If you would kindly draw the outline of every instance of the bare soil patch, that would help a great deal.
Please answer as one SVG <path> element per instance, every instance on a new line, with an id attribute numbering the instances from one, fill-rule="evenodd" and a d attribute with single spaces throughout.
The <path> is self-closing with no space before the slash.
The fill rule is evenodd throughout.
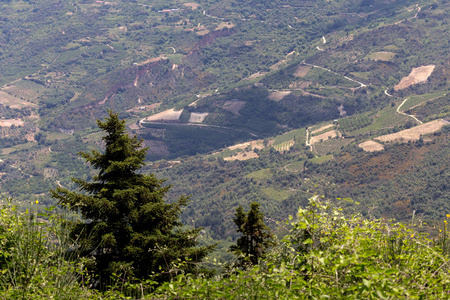
<path id="1" fill-rule="evenodd" d="M 298 77 L 302 77 L 306 76 L 309 71 L 312 68 L 309 66 L 303 65 L 299 65 L 293 75 Z"/>
<path id="2" fill-rule="evenodd" d="M 163 112 L 158 113 L 154 115 L 147 117 L 145 120 L 149 122 L 164 121 L 175 121 L 179 120 L 182 110 L 178 111 L 173 110 L 175 109 L 170 109 Z"/>
<path id="3" fill-rule="evenodd" d="M 262 140 L 256 140 L 239 144 L 228 147 L 229 150 L 245 149 L 246 148 L 250 145 L 252 149 L 256 148 L 259 149 L 263 149 L 264 147 L 264 140 L 260 139 Z"/>
<path id="4" fill-rule="evenodd" d="M 227 157 L 223 159 L 226 161 L 233 161 L 237 160 L 242 161 L 247 160 L 252 158 L 256 158 L 260 156 L 259 155 L 253 151 L 250 151 L 246 152 L 241 152 L 234 156 L 230 157 Z"/>
<path id="5" fill-rule="evenodd" d="M 277 92 L 273 92 L 267 97 L 271 100 L 275 101 L 279 101 L 283 99 L 283 98 L 291 93 L 291 91 L 275 91 Z"/>
<path id="6" fill-rule="evenodd" d="M 142 105 L 136 106 L 132 108 L 127 110 L 127 112 L 131 112 L 146 111 L 151 111 L 158 107 L 161 103 L 153 103 L 155 104 L 147 105 Z"/>
<path id="7" fill-rule="evenodd" d="M 397 140 L 405 142 L 410 141 L 419 140 L 421 135 L 430 134 L 435 132 L 439 130 L 445 125 L 450 124 L 450 122 L 441 119 L 439 120 L 435 120 L 409 129 L 403 130 L 399 132 L 378 137 L 376 139 L 381 141 L 386 142 Z"/>
<path id="8" fill-rule="evenodd" d="M 425 82 L 432 73 L 435 67 L 435 65 L 429 65 L 425 66 L 422 66 L 417 68 L 413 68 L 410 74 L 402 79 L 399 84 L 394 87 L 394 90 L 399 90 L 404 89 L 412 85 L 417 84 L 423 82 Z"/>
<path id="9" fill-rule="evenodd" d="M 17 126 L 21 126 L 25 123 L 24 122 L 23 120 L 11 119 L 2 119 L 4 120 L 0 120 L 0 126 L 3 127 L 11 127 L 13 125 Z"/>
<path id="10" fill-rule="evenodd" d="M 384 150 L 384 146 L 381 144 L 371 140 L 369 140 L 359 144 L 358 146 L 364 150 L 364 151 L 369 152 L 381 151 Z"/>
<path id="11" fill-rule="evenodd" d="M 244 79 L 248 80 L 257 79 L 255 78 L 261 77 L 267 74 L 266 72 L 259 72 L 255 73 Z"/>
<path id="12" fill-rule="evenodd" d="M 337 134 L 335 130 L 332 130 L 316 136 L 311 137 L 310 140 L 310 144 L 312 145 L 316 143 L 324 141 L 331 138 L 337 137 Z"/>
<path id="13" fill-rule="evenodd" d="M 244 101 L 236 100 L 232 100 L 230 101 L 226 101 L 224 104 L 223 108 L 231 112 L 236 115 L 239 115 L 239 111 L 245 106 L 245 102 Z"/>
<path id="14" fill-rule="evenodd" d="M 188 3 L 184 3 L 183 5 L 187 7 L 192 9 L 193 10 L 197 9 L 200 5 L 194 2 L 190 2 Z"/>
<path id="15" fill-rule="evenodd" d="M 380 51 L 382 52 L 377 52 L 367 55 L 367 59 L 368 58 L 375 60 L 384 61 L 389 61 L 393 59 L 396 54 L 396 53 L 385 51 Z"/>
<path id="16" fill-rule="evenodd" d="M 207 117 L 209 113 L 205 112 L 207 113 L 191 113 L 189 120 L 190 123 L 202 123 L 206 117 Z"/>
<path id="17" fill-rule="evenodd" d="M 314 134 L 325 130 L 331 128 L 335 126 L 333 124 L 329 124 L 324 126 L 323 126 L 311 132 L 313 133 L 310 134 L 314 135 Z"/>
<path id="18" fill-rule="evenodd" d="M 37 107 L 37 105 L 33 103 L 29 102 L 26 101 L 2 91 L 0 91 L 0 104 L 7 105 L 11 107 L 12 108 L 17 108 L 19 109 L 24 107 L 28 107 L 32 106 L 33 107 Z"/>

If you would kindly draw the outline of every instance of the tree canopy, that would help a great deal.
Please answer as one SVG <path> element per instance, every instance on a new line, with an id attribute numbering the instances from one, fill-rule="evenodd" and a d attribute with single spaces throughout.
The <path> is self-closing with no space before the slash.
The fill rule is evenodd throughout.
<path id="1" fill-rule="evenodd" d="M 161 278 L 168 277 L 173 270 L 172 263 L 176 261 L 192 261 L 186 265 L 191 269 L 195 268 L 197 262 L 213 249 L 213 246 L 197 247 L 197 238 L 201 229 L 182 229 L 179 219 L 181 208 L 187 204 L 188 198 L 183 196 L 173 203 L 165 203 L 164 197 L 170 187 L 162 185 L 164 181 L 156 178 L 153 174 L 147 175 L 138 172 L 144 164 L 147 148 L 142 147 L 142 141 L 128 135 L 125 130 L 125 121 L 119 119 L 118 114 L 109 111 L 109 117 L 104 121 L 97 120 L 98 127 L 104 130 L 106 134 L 103 138 L 105 145 L 104 153 L 94 150 L 89 153 L 80 152 L 81 156 L 91 165 L 99 171 L 91 183 L 80 179 L 73 179 L 80 189 L 77 193 L 60 187 L 52 191 L 52 196 L 71 210 L 81 213 L 82 219 L 74 225 L 72 233 L 78 240 L 82 255 L 93 259 L 92 271 L 99 276 L 99 285 L 105 285 L 112 274 L 121 274 L 129 278 L 145 278 L 154 272 L 162 274 Z"/>

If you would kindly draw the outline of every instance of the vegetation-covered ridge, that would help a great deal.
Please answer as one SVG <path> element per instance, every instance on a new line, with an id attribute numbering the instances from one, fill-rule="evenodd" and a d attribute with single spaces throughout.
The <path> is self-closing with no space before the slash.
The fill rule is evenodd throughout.
<path id="1" fill-rule="evenodd" d="M 206 298 L 223 299 L 315 299 L 319 298 L 392 299 L 448 299 L 450 278 L 448 261 L 450 252 L 448 225 L 450 214 L 433 230 L 413 215 L 408 225 L 403 225 L 392 220 L 363 217 L 357 213 L 351 213 L 355 208 L 349 199 L 339 203 L 346 208 L 341 208 L 336 201 L 330 201 L 320 197 L 313 197 L 305 208 L 300 208 L 296 216 L 278 224 L 276 243 L 255 266 L 242 269 L 236 266 L 227 266 L 223 272 L 213 276 L 200 272 L 182 272 L 184 268 L 176 263 L 170 266 L 176 276 L 165 283 L 159 284 L 149 278 L 139 282 L 130 283 L 126 281 L 123 273 L 113 273 L 110 287 L 102 293 L 89 289 L 89 279 L 83 271 L 85 262 L 74 255 L 67 257 L 77 244 L 68 237 L 68 232 L 64 227 L 64 222 L 52 212 L 37 215 L 34 209 L 23 213 L 8 205 L 2 205 L 0 224 L 2 246 L 0 256 L 1 270 L 0 281 L 1 285 L 0 296 L 9 299 L 47 299 L 51 297 L 58 299 L 125 299 L 129 297 L 143 299 L 202 299 Z M 432 230 L 432 237 L 422 232 Z"/>

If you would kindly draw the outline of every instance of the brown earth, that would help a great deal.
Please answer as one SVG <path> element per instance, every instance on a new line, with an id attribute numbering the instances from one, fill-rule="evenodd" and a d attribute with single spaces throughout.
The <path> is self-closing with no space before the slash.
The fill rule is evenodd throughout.
<path id="1" fill-rule="evenodd" d="M 337 134 L 335 130 L 332 130 L 316 136 L 311 137 L 310 140 L 310 144 L 312 145 L 319 142 L 324 141 L 331 138 L 337 137 Z"/>
<path id="2" fill-rule="evenodd" d="M 450 124 L 450 122 L 440 119 L 441 120 L 436 120 L 408 129 L 396 133 L 380 136 L 375 139 L 379 140 L 383 142 L 387 142 L 397 140 L 405 142 L 410 141 L 419 140 L 421 135 L 430 134 L 435 132 L 439 130 L 445 125 Z"/>
<path id="3" fill-rule="evenodd" d="M 234 156 L 230 157 L 227 157 L 223 159 L 226 161 L 233 161 L 237 160 L 242 161 L 247 160 L 252 158 L 256 158 L 260 156 L 259 155 L 253 151 L 248 151 L 250 152 L 241 152 Z"/>
<path id="4" fill-rule="evenodd" d="M 399 90 L 404 89 L 412 85 L 417 84 L 423 82 L 425 82 L 432 73 L 435 67 L 435 65 L 429 65 L 425 66 L 422 66 L 417 68 L 413 68 L 410 74 L 402 79 L 399 84 L 394 87 L 394 90 Z"/>
<path id="5" fill-rule="evenodd" d="M 267 97 L 271 100 L 275 101 L 279 101 L 283 99 L 283 98 L 291 93 L 291 91 L 277 91 L 273 92 Z"/>
<path id="6" fill-rule="evenodd" d="M 165 111 L 164 111 L 148 117 L 147 116 L 146 121 L 150 122 L 161 121 L 174 121 L 179 120 L 182 110 L 179 111 L 175 111 L 175 109 L 170 109 Z"/>
<path id="7" fill-rule="evenodd" d="M 294 73 L 294 76 L 301 77 L 305 77 L 311 68 L 310 66 L 303 65 L 299 65 Z"/>
<path id="8" fill-rule="evenodd" d="M 313 133 L 310 134 L 314 134 L 325 130 L 333 127 L 335 125 L 331 124 L 330 124 L 323 126 L 311 132 Z"/>
<path id="9" fill-rule="evenodd" d="M 358 146 L 364 150 L 364 151 L 371 152 L 379 151 L 384 150 L 384 146 L 381 144 L 371 140 L 369 140 L 359 144 Z"/>
<path id="10" fill-rule="evenodd" d="M 0 121 L 0 127 L 11 127 L 13 125 L 17 126 L 21 126 L 25 123 L 24 122 L 23 120 L 9 119 L 3 119 L 1 120 Z"/>

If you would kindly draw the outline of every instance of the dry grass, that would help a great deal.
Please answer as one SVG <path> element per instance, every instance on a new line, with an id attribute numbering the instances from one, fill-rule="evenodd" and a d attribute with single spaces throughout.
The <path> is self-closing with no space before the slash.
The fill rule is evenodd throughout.
<path id="1" fill-rule="evenodd" d="M 247 160 L 252 158 L 256 158 L 260 156 L 259 155 L 253 151 L 250 151 L 246 152 L 241 152 L 234 156 L 230 157 L 227 157 L 223 159 L 226 161 L 233 161 L 237 160 L 242 161 Z"/>
<path id="2" fill-rule="evenodd" d="M 26 101 L 2 91 L 0 91 L 0 104 L 4 104 L 2 105 L 6 106 L 8 105 L 11 108 L 15 108 L 20 109 L 24 107 L 37 107 L 37 105 L 33 103 L 29 102 Z"/>
<path id="3" fill-rule="evenodd" d="M 380 52 L 377 52 L 369 54 L 366 58 L 369 58 L 375 60 L 384 61 L 388 61 L 392 60 L 392 59 L 396 54 L 396 53 L 384 51 Z"/>
<path id="4" fill-rule="evenodd" d="M 333 127 L 335 126 L 333 124 L 329 124 L 324 126 L 323 126 L 313 131 L 312 132 L 311 134 L 313 135 L 317 133 Z"/>
<path id="5" fill-rule="evenodd" d="M 417 84 L 423 82 L 425 82 L 432 73 L 435 67 L 435 65 L 429 65 L 425 66 L 422 66 L 417 68 L 413 68 L 410 74 L 402 79 L 399 84 L 394 87 L 394 90 L 399 90 L 404 89 L 412 85 Z"/>
<path id="6" fill-rule="evenodd" d="M 369 152 L 381 151 L 384 150 L 384 146 L 381 144 L 371 140 L 369 140 L 359 144 L 358 146 L 364 150 L 364 151 Z"/>
<path id="7" fill-rule="evenodd" d="M 233 150 L 242 149 L 242 150 L 248 147 L 249 145 L 252 149 L 256 148 L 259 149 L 263 149 L 264 147 L 264 140 L 256 140 L 248 142 L 247 142 L 235 145 L 228 147 L 229 150 Z"/>
<path id="8" fill-rule="evenodd" d="M 198 113 L 192 112 L 194 113 L 191 113 L 189 120 L 190 123 L 202 123 L 206 117 L 207 117 L 209 113 Z"/>
<path id="9" fill-rule="evenodd" d="M 24 122 L 23 120 L 11 119 L 2 119 L 4 120 L 0 120 L 0 127 L 11 127 L 13 125 L 17 126 L 21 126 L 25 123 Z"/>
<path id="10" fill-rule="evenodd" d="M 163 121 L 174 121 L 179 120 L 182 110 L 178 111 L 175 111 L 174 109 L 170 109 L 163 112 L 161 112 L 146 118 L 146 121 L 150 122 Z"/>
<path id="11" fill-rule="evenodd" d="M 310 140 L 310 144 L 312 145 L 316 143 L 324 141 L 331 138 L 337 137 L 336 131 L 334 130 L 332 130 L 316 136 L 311 137 Z"/>
<path id="12" fill-rule="evenodd" d="M 291 91 L 275 91 L 277 92 L 273 92 L 267 97 L 271 100 L 275 101 L 279 101 L 283 99 L 283 98 L 291 93 Z"/>
<path id="13" fill-rule="evenodd" d="M 450 124 L 450 122 L 440 119 L 441 120 L 436 120 L 408 129 L 396 133 L 380 136 L 375 139 L 379 140 L 383 142 L 387 142 L 397 140 L 406 142 L 409 141 L 419 140 L 421 135 L 430 134 L 435 132 L 439 130 L 445 125 Z"/>

